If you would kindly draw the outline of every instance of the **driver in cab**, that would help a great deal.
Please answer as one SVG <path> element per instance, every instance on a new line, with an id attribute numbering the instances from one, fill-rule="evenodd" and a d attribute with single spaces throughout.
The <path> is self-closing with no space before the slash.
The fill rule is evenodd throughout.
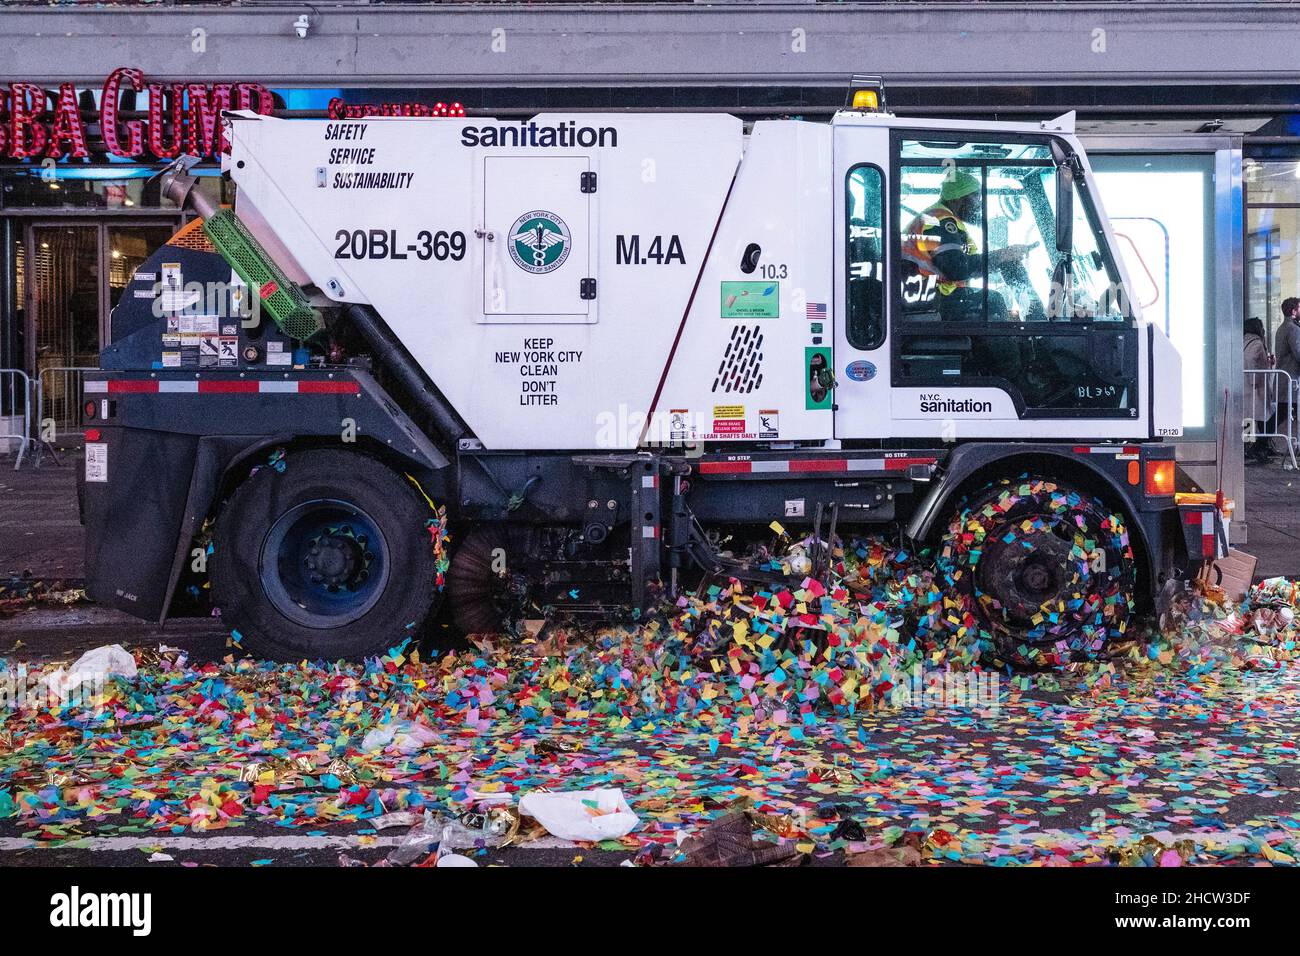
<path id="1" fill-rule="evenodd" d="M 915 217 L 903 232 L 902 257 L 915 265 L 928 286 L 931 276 L 936 280 L 936 305 L 940 319 L 948 321 L 983 321 L 984 295 L 984 261 L 972 232 L 978 234 L 982 219 L 980 179 L 968 173 L 950 170 L 941 187 L 939 201 Z M 1032 247 L 1028 245 L 1010 245 L 988 253 L 988 269 L 992 271 L 1020 264 Z M 988 294 L 988 321 L 1005 321 L 1010 317 L 1002 294 L 990 290 Z"/>

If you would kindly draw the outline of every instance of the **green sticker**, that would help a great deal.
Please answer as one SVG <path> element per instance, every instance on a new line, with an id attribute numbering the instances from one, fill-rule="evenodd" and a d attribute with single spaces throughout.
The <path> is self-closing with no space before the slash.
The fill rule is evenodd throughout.
<path id="1" fill-rule="evenodd" d="M 828 409 L 832 407 L 834 380 L 831 348 L 827 347 L 806 347 L 804 363 L 806 410 Z"/>
<path id="2" fill-rule="evenodd" d="M 779 318 L 779 282 L 721 281 L 721 318 Z"/>

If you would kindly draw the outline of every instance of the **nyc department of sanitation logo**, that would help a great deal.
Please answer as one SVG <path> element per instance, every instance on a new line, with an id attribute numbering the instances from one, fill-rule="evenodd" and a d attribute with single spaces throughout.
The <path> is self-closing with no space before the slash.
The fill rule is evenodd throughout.
<path id="1" fill-rule="evenodd" d="M 560 217 L 548 211 L 534 210 L 519 217 L 512 226 L 509 241 L 509 252 L 516 264 L 529 273 L 546 274 L 558 269 L 568 257 L 571 246 L 571 236 L 568 227 Z"/>

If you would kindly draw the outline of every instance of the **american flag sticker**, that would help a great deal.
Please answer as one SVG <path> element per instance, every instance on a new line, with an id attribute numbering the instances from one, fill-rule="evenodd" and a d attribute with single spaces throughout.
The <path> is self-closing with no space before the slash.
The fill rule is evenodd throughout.
<path id="1" fill-rule="evenodd" d="M 824 303 L 807 302 L 806 307 L 806 316 L 808 320 L 824 320 L 827 316 L 827 305 Z"/>

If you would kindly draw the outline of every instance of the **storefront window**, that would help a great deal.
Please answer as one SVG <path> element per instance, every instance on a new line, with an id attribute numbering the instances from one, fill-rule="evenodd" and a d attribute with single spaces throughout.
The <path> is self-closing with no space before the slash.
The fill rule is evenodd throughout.
<path id="1" fill-rule="evenodd" d="M 0 308 L 9 362 L 37 377 L 44 369 L 98 366 L 100 350 L 109 341 L 111 313 L 122 297 L 135 270 L 169 239 L 186 217 L 149 182 L 163 166 L 126 164 L 70 165 L 47 168 L 26 163 L 0 167 L 0 220 L 14 247 L 0 277 L 13 291 Z M 199 189 L 218 203 L 231 203 L 233 190 L 214 167 L 200 170 Z M 72 405 L 62 409 L 58 374 L 50 373 L 44 382 L 55 417 L 76 412 Z"/>
<path id="2" fill-rule="evenodd" d="M 1300 294 L 1300 267 L 1297 244 L 1300 237 L 1300 164 L 1297 160 L 1247 160 L 1243 164 L 1247 207 L 1246 214 L 1247 318 L 1260 318 L 1266 326 L 1271 350 L 1279 319 L 1282 299 Z"/>

